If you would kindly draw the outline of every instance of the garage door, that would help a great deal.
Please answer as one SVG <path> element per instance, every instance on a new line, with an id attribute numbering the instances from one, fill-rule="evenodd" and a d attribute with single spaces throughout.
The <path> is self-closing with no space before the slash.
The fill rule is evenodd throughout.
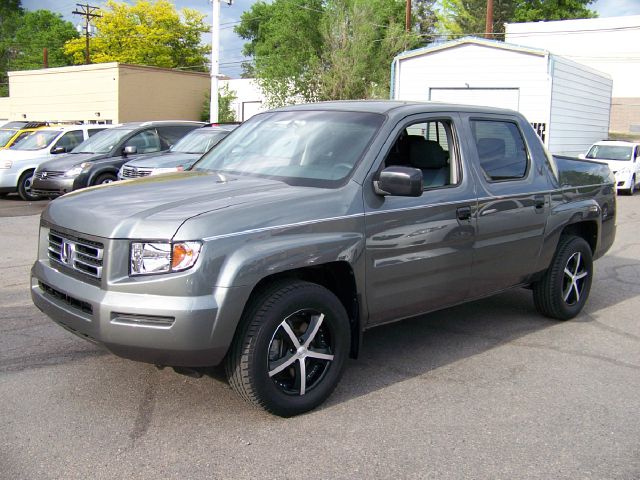
<path id="1" fill-rule="evenodd" d="M 431 88 L 429 99 L 434 101 L 481 106 L 487 106 L 501 108 L 507 108 L 515 110 L 519 109 L 519 88 L 498 89 L 488 88 Z"/>

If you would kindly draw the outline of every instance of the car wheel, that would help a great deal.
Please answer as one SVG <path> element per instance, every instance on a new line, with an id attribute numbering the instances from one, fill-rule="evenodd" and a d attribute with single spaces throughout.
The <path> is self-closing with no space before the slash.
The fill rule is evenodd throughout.
<path id="1" fill-rule="evenodd" d="M 548 317 L 560 320 L 567 320 L 576 316 L 582 309 L 589 295 L 593 274 L 593 265 L 591 248 L 584 239 L 574 236 L 562 236 L 551 264 L 542 279 L 533 286 L 534 302 L 538 311 Z"/>
<path id="2" fill-rule="evenodd" d="M 279 416 L 288 417 L 309 411 L 322 403 L 333 391 L 341 377 L 350 348 L 350 331 L 348 317 L 344 307 L 334 294 L 320 285 L 298 281 L 276 283 L 258 295 L 248 305 L 243 316 L 242 323 L 227 356 L 225 366 L 229 383 L 240 396 L 252 404 Z"/>
<path id="3" fill-rule="evenodd" d="M 18 189 L 18 193 L 22 200 L 31 201 L 37 200 L 40 198 L 36 195 L 32 194 L 32 183 L 34 170 L 30 170 L 23 173 L 19 178 L 17 187 Z"/>
<path id="4" fill-rule="evenodd" d="M 106 173 L 107 174 L 102 174 L 98 176 L 94 184 L 95 185 L 101 185 L 115 182 L 117 179 L 115 175 Z"/>
<path id="5" fill-rule="evenodd" d="M 630 187 L 627 191 L 628 196 L 632 196 L 635 192 L 636 179 L 635 176 L 633 176 L 630 183 Z"/>

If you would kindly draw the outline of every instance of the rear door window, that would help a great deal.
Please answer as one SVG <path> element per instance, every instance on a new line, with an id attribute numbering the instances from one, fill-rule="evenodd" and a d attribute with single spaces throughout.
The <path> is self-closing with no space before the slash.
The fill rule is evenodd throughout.
<path id="1" fill-rule="evenodd" d="M 507 121 L 481 120 L 471 120 L 471 127 L 481 168 L 488 180 L 493 181 L 519 179 L 524 178 L 528 170 L 529 158 L 524 140 L 518 127 L 515 123 Z"/>
<path id="2" fill-rule="evenodd" d="M 188 133 L 193 130 L 194 130 L 194 126 L 186 125 L 181 126 L 162 126 L 157 128 L 159 136 L 164 143 L 166 143 L 167 147 L 173 145 Z"/>

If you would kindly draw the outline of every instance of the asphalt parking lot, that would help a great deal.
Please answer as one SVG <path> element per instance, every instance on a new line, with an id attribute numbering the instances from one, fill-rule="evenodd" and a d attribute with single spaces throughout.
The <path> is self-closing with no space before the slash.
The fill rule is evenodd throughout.
<path id="1" fill-rule="evenodd" d="M 28 290 L 30 265 L 35 258 L 39 213 L 47 202 L 23 203 L 13 196 L 0 200 L 0 439 L 0 479 L 74 479 L 159 478 L 167 479 L 256 478 L 582 479 L 640 479 L 640 197 L 636 197 L 619 197 L 618 234 L 612 250 L 598 262 L 591 297 L 582 315 L 562 324 L 537 315 L 528 290 L 517 290 L 413 320 L 366 332 L 361 359 L 350 361 L 344 377 L 333 396 L 320 409 L 294 419 L 280 419 L 254 409 L 237 397 L 215 371 L 199 380 L 116 357 L 56 326 L 32 305 Z"/>

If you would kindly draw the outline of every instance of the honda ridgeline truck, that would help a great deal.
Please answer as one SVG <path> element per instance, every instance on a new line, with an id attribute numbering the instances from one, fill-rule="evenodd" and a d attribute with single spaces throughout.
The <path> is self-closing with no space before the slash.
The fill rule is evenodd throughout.
<path id="1" fill-rule="evenodd" d="M 340 378 L 348 356 L 357 357 L 363 330 L 487 296 L 514 287 L 531 287 L 536 308 L 548 317 L 564 320 L 579 314 L 587 299 L 594 274 L 592 261 L 603 255 L 614 241 L 616 208 L 614 179 L 607 165 L 551 156 L 522 114 L 507 110 L 452 105 L 386 101 L 321 103 L 283 108 L 254 116 L 187 171 L 126 181 L 70 193 L 51 202 L 42 214 L 38 258 L 32 269 L 31 292 L 35 305 L 66 329 L 125 358 L 188 370 L 224 363 L 232 387 L 246 400 L 277 415 L 290 416 L 313 409 L 330 395 Z"/>

